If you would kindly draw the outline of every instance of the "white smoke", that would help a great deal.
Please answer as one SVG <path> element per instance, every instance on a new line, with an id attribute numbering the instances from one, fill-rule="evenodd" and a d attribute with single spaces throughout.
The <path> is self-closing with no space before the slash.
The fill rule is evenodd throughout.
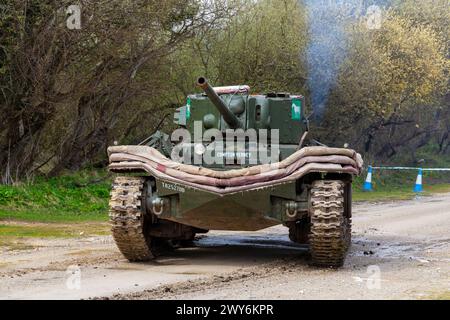
<path id="1" fill-rule="evenodd" d="M 309 44 L 307 50 L 308 86 L 310 90 L 311 100 L 316 121 L 320 121 L 323 117 L 330 92 L 334 87 L 340 67 L 346 56 L 348 43 L 345 28 L 350 24 L 362 19 L 368 19 L 368 9 L 372 11 L 374 5 L 384 5 L 388 3 L 388 0 L 371 1 L 363 0 L 303 0 L 308 12 L 309 32 Z"/>

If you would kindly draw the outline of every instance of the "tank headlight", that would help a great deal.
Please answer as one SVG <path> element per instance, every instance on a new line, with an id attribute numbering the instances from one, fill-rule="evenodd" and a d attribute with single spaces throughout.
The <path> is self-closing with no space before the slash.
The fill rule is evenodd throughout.
<path id="1" fill-rule="evenodd" d="M 216 125 L 217 127 L 217 122 L 216 117 L 212 114 L 206 114 L 203 118 L 203 125 L 205 129 L 210 129 L 215 127 Z"/>

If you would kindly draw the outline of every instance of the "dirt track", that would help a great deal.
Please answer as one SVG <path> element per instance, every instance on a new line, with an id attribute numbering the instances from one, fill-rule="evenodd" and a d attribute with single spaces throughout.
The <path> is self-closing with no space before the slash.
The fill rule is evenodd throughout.
<path id="1" fill-rule="evenodd" d="M 356 204 L 354 211 L 353 246 L 343 269 L 335 270 L 316 269 L 308 266 L 305 248 L 291 243 L 287 237 L 287 229 L 281 226 L 267 229 L 256 233 L 234 232 L 212 232 L 195 242 L 195 247 L 176 250 L 153 262 L 132 264 L 125 261 L 118 252 L 110 237 L 97 237 L 81 239 L 49 240 L 33 240 L 34 250 L 0 251 L 0 299 L 64 299 L 95 298 L 174 299 L 358 299 L 417 299 L 450 296 L 450 194 L 401 202 L 378 204 Z M 67 288 L 67 282 L 78 278 L 78 267 L 81 275 L 80 288 Z"/>

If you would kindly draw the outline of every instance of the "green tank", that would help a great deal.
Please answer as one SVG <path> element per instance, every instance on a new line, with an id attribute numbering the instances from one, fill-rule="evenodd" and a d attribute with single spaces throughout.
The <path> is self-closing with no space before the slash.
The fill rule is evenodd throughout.
<path id="1" fill-rule="evenodd" d="M 282 92 L 252 95 L 248 86 L 212 87 L 204 77 L 199 77 L 196 85 L 204 92 L 187 96 L 185 105 L 175 110 L 174 121 L 178 128 L 171 135 L 158 131 L 138 146 L 110 146 L 108 150 L 111 172 L 121 173 L 113 182 L 110 203 L 110 217 L 113 237 L 120 251 L 129 261 L 145 261 L 162 254 L 167 247 L 178 247 L 193 240 L 196 234 L 214 230 L 231 230 L 254 231 L 281 224 L 287 227 L 287 233 L 293 242 L 309 245 L 312 265 L 327 267 L 341 267 L 351 242 L 351 178 L 360 173 L 363 162 L 359 154 L 349 149 L 313 145 L 307 141 L 308 121 L 304 113 L 305 97 Z"/>

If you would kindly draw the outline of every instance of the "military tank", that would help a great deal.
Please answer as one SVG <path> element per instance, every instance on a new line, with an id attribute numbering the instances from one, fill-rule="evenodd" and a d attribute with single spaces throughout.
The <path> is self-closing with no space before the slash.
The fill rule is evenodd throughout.
<path id="1" fill-rule="evenodd" d="M 305 100 L 303 96 L 286 93 L 250 94 L 250 88 L 244 85 L 213 88 L 205 77 L 199 77 L 196 85 L 204 92 L 188 96 L 185 105 L 175 110 L 174 121 L 178 128 L 169 135 L 158 131 L 138 145 L 112 146 L 108 148 L 109 170 L 122 174 L 115 178 L 112 186 L 109 212 L 113 237 L 121 253 L 130 261 L 146 261 L 160 255 L 169 247 L 180 246 L 194 240 L 195 235 L 213 230 L 231 230 L 254 231 L 281 224 L 288 228 L 289 237 L 293 242 L 309 245 L 312 265 L 323 267 L 342 267 L 351 242 L 351 190 L 352 178 L 360 173 L 362 166 L 361 156 L 352 149 L 313 145 L 307 141 L 309 126 L 304 110 Z"/>

